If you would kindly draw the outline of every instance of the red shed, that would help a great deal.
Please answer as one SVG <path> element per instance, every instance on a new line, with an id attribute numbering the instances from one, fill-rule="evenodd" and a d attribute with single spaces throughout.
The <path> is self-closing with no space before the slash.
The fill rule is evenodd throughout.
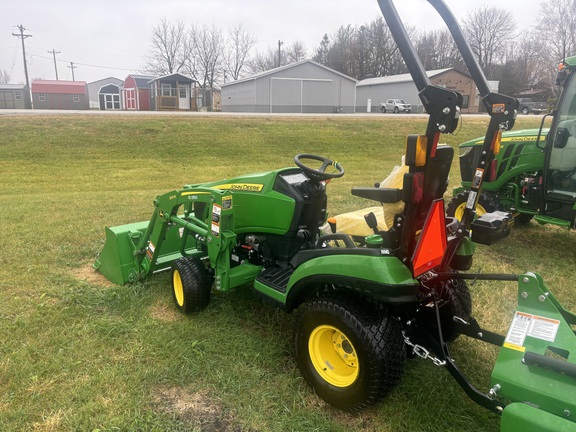
<path id="1" fill-rule="evenodd" d="M 151 103 L 150 102 L 151 99 L 150 86 L 149 82 L 155 78 L 154 76 L 133 75 L 131 74 L 126 77 L 122 91 L 123 105 L 125 110 L 150 110 Z"/>
<path id="2" fill-rule="evenodd" d="M 33 107 L 36 109 L 62 109 L 85 110 L 89 110 L 89 103 L 86 82 L 82 81 L 66 81 L 44 80 L 36 80 L 32 82 L 32 91 Z"/>

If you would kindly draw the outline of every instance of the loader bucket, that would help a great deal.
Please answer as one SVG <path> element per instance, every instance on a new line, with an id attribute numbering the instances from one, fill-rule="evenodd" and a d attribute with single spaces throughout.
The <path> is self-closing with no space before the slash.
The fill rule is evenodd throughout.
<path id="1" fill-rule="evenodd" d="M 180 253 L 182 240 L 177 226 L 167 230 L 165 238 L 161 245 L 161 250 L 153 266 L 148 260 L 144 259 L 144 254 L 148 253 L 154 246 L 148 241 L 145 246 L 145 251 L 138 251 L 138 247 L 150 223 L 149 221 L 140 222 L 113 227 L 106 227 L 106 240 L 103 248 L 93 266 L 96 269 L 112 282 L 120 285 L 138 280 L 155 271 L 159 271 L 169 268 L 173 261 L 184 256 Z M 192 247 L 189 240 L 185 249 L 187 254 L 193 254 L 198 252 Z"/>
<path id="2" fill-rule="evenodd" d="M 148 226 L 148 222 L 141 222 L 113 227 L 106 227 L 106 240 L 103 248 L 93 266 L 93 267 L 99 271 L 110 281 L 117 284 L 124 284 L 128 282 L 132 282 L 138 279 L 138 263 L 136 253 L 136 246 Z"/>

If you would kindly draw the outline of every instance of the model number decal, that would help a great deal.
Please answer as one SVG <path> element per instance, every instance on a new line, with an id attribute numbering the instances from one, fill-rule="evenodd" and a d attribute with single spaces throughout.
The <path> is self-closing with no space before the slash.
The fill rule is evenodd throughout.
<path id="1" fill-rule="evenodd" d="M 232 196 L 230 195 L 231 196 L 226 196 L 222 198 L 222 209 L 224 210 L 228 210 L 232 208 Z"/>

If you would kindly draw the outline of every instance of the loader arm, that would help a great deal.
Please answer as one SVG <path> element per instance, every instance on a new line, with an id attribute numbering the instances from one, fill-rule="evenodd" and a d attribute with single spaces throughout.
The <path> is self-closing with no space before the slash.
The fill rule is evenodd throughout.
<path id="1" fill-rule="evenodd" d="M 174 260 L 182 256 L 208 256 L 216 266 L 227 265 L 219 261 L 228 259 L 228 254 L 220 254 L 235 243 L 236 237 L 229 228 L 233 222 L 233 212 L 221 211 L 227 207 L 226 200 L 232 200 L 233 192 L 205 187 L 196 187 L 170 191 L 154 199 L 154 212 L 149 222 L 143 222 L 115 228 L 107 228 L 106 243 L 94 267 L 113 282 L 121 284 L 141 279 L 156 271 L 167 269 Z M 202 214 L 196 214 L 197 210 L 202 208 Z"/>

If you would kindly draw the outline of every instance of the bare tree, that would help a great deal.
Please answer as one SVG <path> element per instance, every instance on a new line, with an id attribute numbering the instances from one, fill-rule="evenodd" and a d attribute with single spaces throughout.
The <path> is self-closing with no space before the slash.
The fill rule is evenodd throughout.
<path id="1" fill-rule="evenodd" d="M 164 17 L 158 25 L 153 28 L 151 38 L 151 49 L 146 59 L 145 70 L 149 73 L 160 75 L 166 75 L 181 71 L 188 62 L 191 55 L 189 36 L 184 23 L 181 20 L 174 24 L 168 22 Z"/>
<path id="2" fill-rule="evenodd" d="M 541 13 L 537 28 L 538 34 L 542 40 L 546 41 L 550 48 L 548 59 L 555 64 L 567 56 L 576 55 L 576 3 L 572 0 L 549 0 L 551 1 L 541 3 Z"/>
<path id="3" fill-rule="evenodd" d="M 426 70 L 445 69 L 443 68 L 457 67 L 462 70 L 466 70 L 463 64 L 461 64 L 461 59 L 454 41 L 448 30 L 434 30 L 425 32 L 418 37 L 415 43 L 417 52 Z"/>
<path id="4" fill-rule="evenodd" d="M 346 26 L 341 26 L 331 38 L 333 41 L 327 56 L 327 66 L 340 72 L 352 77 L 356 77 L 356 71 L 357 67 L 355 60 L 355 45 L 356 28 L 350 24 Z"/>
<path id="5" fill-rule="evenodd" d="M 258 73 L 266 71 L 292 63 L 302 61 L 307 58 L 307 51 L 304 45 L 301 41 L 295 41 L 279 52 L 277 48 L 276 49 L 269 47 L 265 53 L 261 53 L 257 52 L 254 57 L 248 61 L 248 67 L 252 74 Z"/>
<path id="6" fill-rule="evenodd" d="M 0 70 L 0 84 L 9 84 L 11 79 L 11 78 L 7 71 L 5 70 Z"/>
<path id="7" fill-rule="evenodd" d="M 359 79 L 397 74 L 406 72 L 406 67 L 402 57 L 393 38 L 390 30 L 382 17 L 378 17 L 367 25 L 369 38 L 367 48 L 370 52 L 369 57 L 369 66 L 366 70 L 366 75 L 356 77 Z M 415 32 L 413 28 L 407 27 L 408 34 L 413 35 Z"/>
<path id="8" fill-rule="evenodd" d="M 406 72 L 406 67 L 388 27 L 383 19 L 379 17 L 371 22 L 357 28 L 350 25 L 340 27 L 335 34 L 329 38 L 325 34 L 314 58 L 319 59 L 321 63 L 340 72 L 360 80 L 367 78 L 396 74 Z M 414 33 L 414 30 L 409 28 L 409 33 Z"/>
<path id="9" fill-rule="evenodd" d="M 257 52 L 254 57 L 247 62 L 248 68 L 252 74 L 255 74 L 273 69 L 278 67 L 278 51 L 269 47 L 266 53 L 261 53 Z"/>
<path id="10" fill-rule="evenodd" d="M 296 40 L 286 48 L 284 56 L 287 64 L 298 62 L 307 59 L 307 51 L 303 42 L 298 40 Z"/>
<path id="11" fill-rule="evenodd" d="M 477 57 L 479 63 L 488 78 L 492 78 L 493 73 L 496 65 L 505 63 L 510 44 L 514 37 L 514 33 L 516 25 L 513 16 L 509 11 L 495 7 L 487 7 L 485 6 L 469 13 L 463 21 L 463 28 L 472 49 Z"/>
<path id="12" fill-rule="evenodd" d="M 238 80 L 241 76 L 249 55 L 256 42 L 256 37 L 245 29 L 240 22 L 232 27 L 228 34 L 224 57 L 224 67 L 225 73 L 233 80 Z"/>
<path id="13" fill-rule="evenodd" d="M 542 40 L 534 40 L 533 34 L 523 34 L 516 45 L 513 58 L 518 62 L 519 68 L 516 74 L 518 80 L 522 82 L 524 89 L 540 87 L 544 88 L 552 85 L 555 80 L 557 62 L 549 63 L 548 58 L 547 51 L 549 51 L 548 44 Z"/>
<path id="14" fill-rule="evenodd" d="M 224 50 L 224 45 L 221 30 L 213 26 L 211 28 L 204 26 L 200 28 L 193 27 L 191 31 L 191 38 L 195 68 L 191 69 L 191 73 L 203 88 L 213 88 L 220 77 L 219 75 L 222 70 L 222 65 Z"/>

